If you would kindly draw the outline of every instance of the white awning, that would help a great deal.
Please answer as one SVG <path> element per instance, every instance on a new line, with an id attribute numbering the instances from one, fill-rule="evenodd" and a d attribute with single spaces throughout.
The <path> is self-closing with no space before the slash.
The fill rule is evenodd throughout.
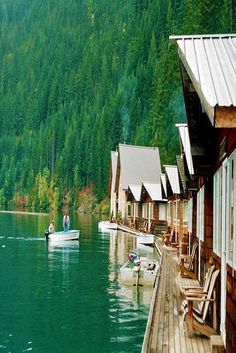
<path id="1" fill-rule="evenodd" d="M 140 201 L 141 193 L 141 185 L 130 185 L 128 186 L 130 190 L 133 195 L 133 196 L 138 203 Z"/>
<path id="2" fill-rule="evenodd" d="M 161 201 L 163 200 L 162 195 L 161 184 L 159 183 L 145 183 L 144 181 L 143 185 L 147 191 L 149 195 L 153 201 Z"/>
<path id="3" fill-rule="evenodd" d="M 187 124 L 176 124 L 176 126 L 179 130 L 180 135 L 183 146 L 187 164 L 189 172 L 190 175 L 194 175 L 194 171 L 192 159 L 190 143 L 189 134 Z"/>

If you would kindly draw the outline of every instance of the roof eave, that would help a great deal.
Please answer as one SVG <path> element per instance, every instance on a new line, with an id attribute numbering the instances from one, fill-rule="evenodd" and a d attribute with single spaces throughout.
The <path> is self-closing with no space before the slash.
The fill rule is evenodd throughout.
<path id="1" fill-rule="evenodd" d="M 196 79 L 186 59 L 185 55 L 182 51 L 178 45 L 178 49 L 179 57 L 185 68 L 193 84 L 196 91 L 207 114 L 210 120 L 212 125 L 214 126 L 215 120 L 215 107 L 213 107 L 209 104 L 204 95 L 202 91 L 201 87 L 199 83 Z"/>

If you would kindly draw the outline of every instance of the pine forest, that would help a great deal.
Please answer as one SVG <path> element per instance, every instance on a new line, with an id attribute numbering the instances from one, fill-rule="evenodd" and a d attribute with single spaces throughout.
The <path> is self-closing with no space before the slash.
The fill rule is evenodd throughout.
<path id="1" fill-rule="evenodd" d="M 84 189 L 92 190 L 98 203 L 107 196 L 110 154 L 121 143 L 155 146 L 160 148 L 161 163 L 173 163 L 180 147 L 175 123 L 186 121 L 176 47 L 170 43 L 169 35 L 229 33 L 236 32 L 235 9 L 230 0 L 55 0 L 2 0 L 0 6 L 0 204 L 4 206 L 11 202 L 18 206 L 59 209 L 65 200 L 70 206 L 78 207 L 78 196 Z"/>

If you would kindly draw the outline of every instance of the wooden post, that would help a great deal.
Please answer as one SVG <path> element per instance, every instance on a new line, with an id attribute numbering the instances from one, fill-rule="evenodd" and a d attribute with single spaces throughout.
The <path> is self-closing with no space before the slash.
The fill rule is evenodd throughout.
<path id="1" fill-rule="evenodd" d="M 191 338 L 193 337 L 193 301 L 188 301 L 188 312 L 187 316 L 186 320 L 187 318 L 187 323 L 188 337 Z"/>
<path id="2" fill-rule="evenodd" d="M 220 335 L 211 335 L 210 338 L 210 342 L 211 352 L 214 353 L 225 353 L 225 350 L 222 338 Z"/>

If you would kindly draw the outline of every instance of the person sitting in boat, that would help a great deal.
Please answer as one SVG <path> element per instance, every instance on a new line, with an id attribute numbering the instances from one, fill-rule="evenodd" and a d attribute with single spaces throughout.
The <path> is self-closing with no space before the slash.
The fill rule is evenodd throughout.
<path id="1" fill-rule="evenodd" d="M 70 226 L 70 219 L 68 214 L 66 213 L 63 218 L 63 224 L 64 232 L 67 232 L 69 230 Z"/>
<path id="2" fill-rule="evenodd" d="M 49 226 L 48 230 L 50 234 L 54 233 L 55 231 L 55 229 L 54 220 L 52 220 Z"/>

